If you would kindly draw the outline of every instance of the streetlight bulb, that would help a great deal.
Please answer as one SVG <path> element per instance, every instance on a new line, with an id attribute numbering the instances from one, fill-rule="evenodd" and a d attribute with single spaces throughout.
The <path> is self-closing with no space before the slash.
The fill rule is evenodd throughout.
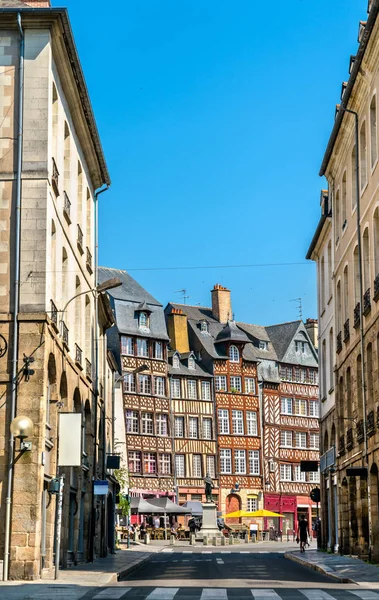
<path id="1" fill-rule="evenodd" d="M 31 436 L 33 432 L 33 423 L 29 417 L 23 416 L 19 416 L 14 418 L 10 426 L 10 430 L 14 437 L 22 439 L 27 438 Z"/>

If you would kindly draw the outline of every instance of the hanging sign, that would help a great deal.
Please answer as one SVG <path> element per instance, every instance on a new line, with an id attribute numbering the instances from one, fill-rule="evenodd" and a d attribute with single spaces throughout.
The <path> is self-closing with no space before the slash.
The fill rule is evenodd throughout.
<path id="1" fill-rule="evenodd" d="M 59 413 L 59 417 L 58 460 L 58 465 L 64 467 L 70 467 L 81 466 L 82 460 L 82 451 L 81 447 L 82 435 L 82 415 L 79 413 Z"/>
<path id="2" fill-rule="evenodd" d="M 107 495 L 108 493 L 108 481 L 106 480 L 95 480 L 94 483 L 94 495 L 100 496 L 103 495 Z"/>

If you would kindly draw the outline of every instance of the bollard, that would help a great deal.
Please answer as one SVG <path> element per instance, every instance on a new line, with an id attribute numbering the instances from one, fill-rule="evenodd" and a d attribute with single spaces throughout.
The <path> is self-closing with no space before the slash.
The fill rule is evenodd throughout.
<path id="1" fill-rule="evenodd" d="M 222 536 L 221 539 L 221 546 L 225 546 L 226 544 L 226 540 L 225 536 Z"/>
<path id="2" fill-rule="evenodd" d="M 174 546 L 175 544 L 175 536 L 171 535 L 170 538 L 170 545 Z"/>
<path id="3" fill-rule="evenodd" d="M 233 545 L 233 538 L 230 534 L 228 540 L 229 545 Z"/>
<path id="4" fill-rule="evenodd" d="M 148 545 L 150 542 L 150 536 L 147 532 L 144 537 L 144 541 L 145 545 Z"/>
<path id="5" fill-rule="evenodd" d="M 213 538 L 213 545 L 216 546 L 217 546 L 217 538 L 215 535 Z"/>
<path id="6" fill-rule="evenodd" d="M 206 546 L 208 545 L 208 538 L 205 536 L 203 539 L 203 545 Z"/>
<path id="7" fill-rule="evenodd" d="M 195 543 L 196 537 L 194 533 L 191 533 L 190 536 L 190 545 L 195 545 Z"/>
<path id="8" fill-rule="evenodd" d="M 254 543 L 256 542 L 256 535 L 254 532 L 252 535 L 252 541 L 251 539 L 252 543 Z"/>
<path id="9" fill-rule="evenodd" d="M 249 543 L 249 539 L 248 534 L 245 534 L 245 535 L 244 539 L 245 543 Z"/>
<path id="10" fill-rule="evenodd" d="M 134 541 L 137 542 L 139 541 L 139 534 L 136 530 L 134 533 Z"/>

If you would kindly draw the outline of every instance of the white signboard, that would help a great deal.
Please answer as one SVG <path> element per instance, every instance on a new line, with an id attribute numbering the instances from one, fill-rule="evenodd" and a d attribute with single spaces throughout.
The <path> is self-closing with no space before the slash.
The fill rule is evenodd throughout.
<path id="1" fill-rule="evenodd" d="M 59 429 L 58 466 L 81 466 L 82 460 L 81 442 L 82 440 L 82 415 L 79 413 L 59 413 Z"/>
<path id="2" fill-rule="evenodd" d="M 94 483 L 94 495 L 105 495 L 105 497 L 108 493 L 108 481 L 106 480 L 95 480 Z"/>

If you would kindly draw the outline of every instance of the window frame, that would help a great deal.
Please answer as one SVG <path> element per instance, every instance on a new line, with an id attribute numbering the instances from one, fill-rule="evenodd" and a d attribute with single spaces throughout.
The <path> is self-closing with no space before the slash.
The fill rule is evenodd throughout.
<path id="1" fill-rule="evenodd" d="M 141 414 L 141 434 L 144 435 L 154 435 L 154 412 L 144 411 Z M 151 429 L 151 431 L 148 430 Z"/>
<path id="2" fill-rule="evenodd" d="M 195 416 L 189 416 L 188 419 L 188 438 L 191 439 L 199 439 L 199 418 Z"/>
<path id="3" fill-rule="evenodd" d="M 217 415 L 218 415 L 219 434 L 224 435 L 229 435 L 230 433 L 230 418 L 229 411 L 226 409 L 220 409 L 219 407 Z"/>
<path id="4" fill-rule="evenodd" d="M 244 449 L 234 449 L 234 473 L 240 475 L 246 475 L 247 471 L 246 470 L 246 450 Z"/>
<path id="5" fill-rule="evenodd" d="M 229 358 L 230 362 L 237 363 L 241 362 L 240 361 L 240 353 L 238 347 L 234 345 L 231 345 L 229 348 Z"/>
<path id="6" fill-rule="evenodd" d="M 260 474 L 260 451 L 258 450 L 249 450 L 248 452 L 249 468 L 249 474 L 259 476 Z"/>
<path id="7" fill-rule="evenodd" d="M 220 448 L 220 473 L 223 474 L 232 474 L 232 449 Z M 229 469 L 227 468 L 229 465 Z"/>
<path id="8" fill-rule="evenodd" d="M 243 410 L 237 409 L 232 409 L 232 431 L 233 435 L 239 435 L 243 436 L 244 434 L 244 414 Z"/>
<path id="9" fill-rule="evenodd" d="M 185 437 L 185 420 L 184 416 L 176 416 L 175 414 L 174 419 L 174 437 L 179 438 L 181 439 Z M 178 427 L 178 422 L 182 423 L 180 427 Z M 181 429 L 182 435 L 179 434 L 179 433 Z"/>
<path id="10" fill-rule="evenodd" d="M 258 418 L 257 411 L 248 410 L 247 412 L 246 410 L 246 421 L 247 435 L 250 436 L 258 436 Z M 256 432 L 252 433 L 252 431 L 253 430 Z"/>

